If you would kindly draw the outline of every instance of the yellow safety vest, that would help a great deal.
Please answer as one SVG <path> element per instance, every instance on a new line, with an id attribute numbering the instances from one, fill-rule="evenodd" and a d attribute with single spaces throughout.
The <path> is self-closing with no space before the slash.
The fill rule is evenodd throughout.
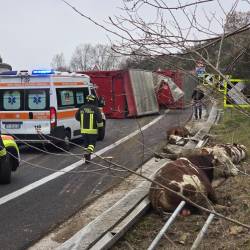
<path id="1" fill-rule="evenodd" d="M 19 151 L 19 149 L 17 145 L 12 136 L 5 135 L 1 135 L 3 142 L 3 144 L 5 148 L 0 151 L 0 157 L 6 155 L 7 153 L 6 148 L 8 149 L 10 147 L 14 147 L 17 151 L 18 153 Z"/>

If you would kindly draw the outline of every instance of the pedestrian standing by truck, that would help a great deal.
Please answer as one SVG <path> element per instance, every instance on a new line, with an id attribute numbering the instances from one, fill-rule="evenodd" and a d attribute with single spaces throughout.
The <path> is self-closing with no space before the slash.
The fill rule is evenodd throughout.
<path id="1" fill-rule="evenodd" d="M 194 90 L 192 94 L 192 98 L 193 102 L 194 110 L 195 119 L 197 120 L 198 118 L 201 119 L 202 115 L 202 100 L 204 97 L 205 96 L 203 91 L 202 90 L 198 85 Z"/>
<path id="2" fill-rule="evenodd" d="M 80 121 L 80 127 L 82 136 L 83 134 L 84 143 L 84 147 L 86 151 L 84 154 L 85 160 L 87 164 L 89 163 L 91 159 L 91 155 L 94 151 L 98 135 L 98 128 L 104 127 L 103 126 L 103 122 L 101 113 L 97 105 L 97 101 L 95 96 L 93 95 L 88 95 L 86 98 L 87 103 L 81 106 L 77 112 L 76 113 L 75 117 L 77 121 Z"/>

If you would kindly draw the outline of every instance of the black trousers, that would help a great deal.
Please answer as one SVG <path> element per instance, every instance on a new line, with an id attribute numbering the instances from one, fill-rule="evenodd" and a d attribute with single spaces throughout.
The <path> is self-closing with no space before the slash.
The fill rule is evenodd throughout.
<path id="1" fill-rule="evenodd" d="M 83 134 L 84 146 L 84 148 L 87 148 L 89 153 L 93 153 L 93 151 L 94 151 L 97 139 L 97 134 Z"/>
<path id="2" fill-rule="evenodd" d="M 201 101 L 195 101 L 194 106 L 194 111 L 195 119 L 199 119 L 197 118 L 201 119 L 202 113 L 202 105 Z"/>

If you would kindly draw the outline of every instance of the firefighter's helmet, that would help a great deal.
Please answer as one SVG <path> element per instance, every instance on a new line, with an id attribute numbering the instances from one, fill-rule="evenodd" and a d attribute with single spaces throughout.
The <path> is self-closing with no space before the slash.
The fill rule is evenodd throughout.
<path id="1" fill-rule="evenodd" d="M 96 98 L 94 95 L 88 95 L 86 98 L 87 102 L 91 103 L 95 102 Z"/>

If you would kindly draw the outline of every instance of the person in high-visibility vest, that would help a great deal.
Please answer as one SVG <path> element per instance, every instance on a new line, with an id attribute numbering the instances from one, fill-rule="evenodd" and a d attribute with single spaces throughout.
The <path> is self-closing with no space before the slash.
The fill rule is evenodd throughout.
<path id="1" fill-rule="evenodd" d="M 81 106 L 78 111 L 77 111 L 75 116 L 76 120 L 80 121 L 80 125 L 81 133 L 83 136 L 84 142 L 84 146 L 86 150 L 86 152 L 84 155 L 86 164 L 87 163 L 89 163 L 91 159 L 91 155 L 94 151 L 98 135 L 98 128 L 100 128 L 104 126 L 101 113 L 97 105 L 96 97 L 93 95 L 88 95 L 86 98 L 87 103 Z"/>
<path id="2" fill-rule="evenodd" d="M 5 161 L 7 153 L 6 149 L 3 143 L 2 137 L 0 135 L 0 165 Z"/>

